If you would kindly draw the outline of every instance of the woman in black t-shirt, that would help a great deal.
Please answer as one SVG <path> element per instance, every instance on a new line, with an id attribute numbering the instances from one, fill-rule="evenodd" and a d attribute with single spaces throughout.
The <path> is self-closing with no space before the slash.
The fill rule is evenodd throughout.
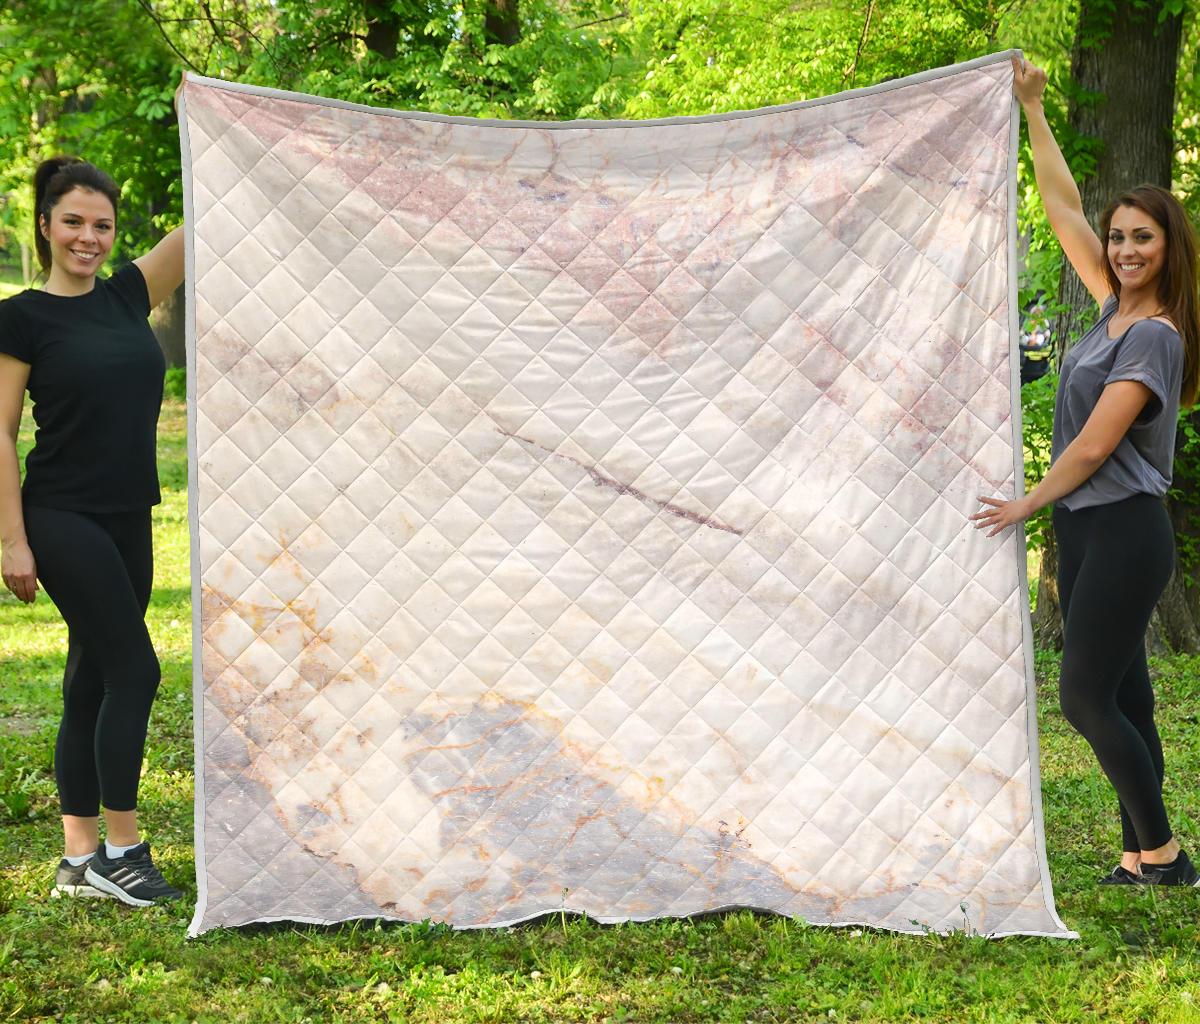
<path id="1" fill-rule="evenodd" d="M 1099 319 L 1064 359 L 1056 399 L 1051 468 L 1030 494 L 1012 501 L 980 496 L 990 508 L 969 517 L 991 537 L 1053 501 L 1052 522 L 1058 549 L 1058 590 L 1063 619 L 1063 653 L 1058 685 L 1063 716 L 1085 737 L 1118 795 L 1123 845 L 1122 860 L 1100 884 L 1197 886 L 1200 876 L 1172 830 L 1163 799 L 1164 757 L 1154 718 L 1155 699 L 1148 672 L 1144 640 L 1151 615 L 1176 566 L 1174 531 L 1162 499 L 1171 482 L 1178 409 L 1195 403 L 1200 383 L 1200 310 L 1198 306 L 1196 240 L 1181 204 L 1166 189 L 1142 184 L 1117 196 L 1102 215 L 1099 237 L 1086 218 L 1077 187 L 1053 137 L 1042 106 L 1046 72 L 1015 58 L 1013 91 L 1025 111 L 1036 179 L 1047 216 L 1066 256 L 1101 309 Z"/>
<path id="2" fill-rule="evenodd" d="M 154 448 L 166 364 L 146 319 L 151 309 L 174 292 L 184 278 L 183 232 L 173 230 L 152 251 L 103 280 L 96 273 L 111 254 L 120 192 L 110 177 L 87 162 L 61 156 L 40 164 L 34 178 L 38 258 L 47 276 L 43 290 L 29 289 L 0 303 L 0 557 L 4 583 L 19 600 L 33 602 L 39 579 L 68 625 L 68 652 L 63 684 L 64 712 L 56 743 L 55 766 L 66 845 L 54 888 L 55 895 L 110 896 L 137 907 L 177 898 L 181 893 L 163 880 L 138 832 L 136 800 L 148 720 L 161 672 L 144 620 L 152 585 L 151 507 L 160 501 Z M 15 445 L 25 390 L 29 390 L 37 429 L 22 488 Z M 99 844 L 99 807 L 104 806 L 107 840 Z"/>

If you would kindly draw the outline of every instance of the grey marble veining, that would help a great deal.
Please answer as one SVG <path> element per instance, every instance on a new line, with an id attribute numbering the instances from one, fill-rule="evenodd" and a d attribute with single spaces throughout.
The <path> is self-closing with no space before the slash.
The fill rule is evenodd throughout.
<path id="1" fill-rule="evenodd" d="M 1013 494 L 1020 457 L 1010 331 L 1011 72 L 1006 61 L 987 60 L 813 105 L 654 125 L 517 126 L 381 112 L 190 77 L 183 90 L 191 248 L 193 439 L 200 904 L 192 931 L 268 919 L 430 918 L 465 927 L 507 924 L 561 908 L 616 922 L 747 905 L 827 923 L 1062 935 L 1045 874 L 1031 703 L 1032 671 L 1020 535 L 987 539 L 966 521 L 981 493 Z"/>

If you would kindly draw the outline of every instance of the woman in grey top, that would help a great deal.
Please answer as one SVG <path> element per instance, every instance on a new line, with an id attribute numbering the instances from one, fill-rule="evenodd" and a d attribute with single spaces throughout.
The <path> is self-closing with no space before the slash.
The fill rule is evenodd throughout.
<path id="1" fill-rule="evenodd" d="M 1148 674 L 1144 637 L 1153 610 L 1175 567 L 1174 533 L 1162 499 L 1170 485 L 1179 405 L 1194 405 L 1200 383 L 1200 318 L 1195 235 L 1179 202 L 1167 190 L 1144 184 L 1118 196 L 1103 214 L 1098 237 L 1085 217 L 1077 187 L 1051 133 L 1042 106 L 1046 72 L 1014 59 L 1014 92 L 1026 113 L 1037 181 L 1047 215 L 1067 257 L 1101 308 L 1099 320 L 1064 358 L 1056 397 L 1050 470 L 1027 496 L 1011 501 L 980 497 L 990 508 L 969 517 L 992 536 L 1053 501 L 1052 521 L 1059 552 L 1058 586 L 1065 627 L 1059 697 L 1064 715 L 1087 740 L 1119 797 L 1124 850 L 1120 865 L 1101 881 L 1105 884 L 1200 885 L 1200 877 L 1170 829 L 1162 798 L 1163 752 L 1153 718 L 1154 697 Z"/>

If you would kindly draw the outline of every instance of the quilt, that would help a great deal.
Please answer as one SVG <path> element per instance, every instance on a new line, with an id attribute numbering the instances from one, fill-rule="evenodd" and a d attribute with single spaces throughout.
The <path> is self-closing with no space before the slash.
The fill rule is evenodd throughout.
<path id="1" fill-rule="evenodd" d="M 1018 528 L 989 539 L 968 522 L 982 494 L 1016 497 L 1023 487 L 1015 295 L 1015 115 L 1007 53 L 861 90 L 775 108 L 657 121 L 500 122 L 390 110 L 187 75 L 179 103 L 185 177 L 198 904 L 190 932 L 263 921 L 433 920 L 459 927 L 504 926 L 560 910 L 612 923 L 750 907 L 829 925 L 1072 937 L 1055 912 L 1043 838 L 1024 536 Z"/>

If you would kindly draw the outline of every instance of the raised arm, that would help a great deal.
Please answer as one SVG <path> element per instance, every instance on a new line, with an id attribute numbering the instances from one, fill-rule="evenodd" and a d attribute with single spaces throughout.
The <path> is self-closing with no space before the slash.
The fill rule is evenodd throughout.
<path id="1" fill-rule="evenodd" d="M 35 562 L 26 538 L 20 492 L 20 475 L 16 444 L 25 390 L 30 371 L 29 365 L 11 356 L 0 353 L 0 573 L 6 586 L 21 600 L 27 603 L 33 601 L 37 590 Z"/>
<path id="2" fill-rule="evenodd" d="M 1067 258 L 1092 296 L 1101 306 L 1111 292 L 1103 271 L 1104 247 L 1084 214 L 1079 191 L 1046 119 L 1042 100 L 1047 78 L 1044 70 L 1013 57 L 1014 78 L 1013 89 L 1026 114 L 1036 181 L 1049 222 Z"/>
<path id="3" fill-rule="evenodd" d="M 150 305 L 152 309 L 172 294 L 184 280 L 184 237 L 182 228 L 176 228 L 170 232 L 148 253 L 133 261 L 141 271 L 147 283 Z"/>

